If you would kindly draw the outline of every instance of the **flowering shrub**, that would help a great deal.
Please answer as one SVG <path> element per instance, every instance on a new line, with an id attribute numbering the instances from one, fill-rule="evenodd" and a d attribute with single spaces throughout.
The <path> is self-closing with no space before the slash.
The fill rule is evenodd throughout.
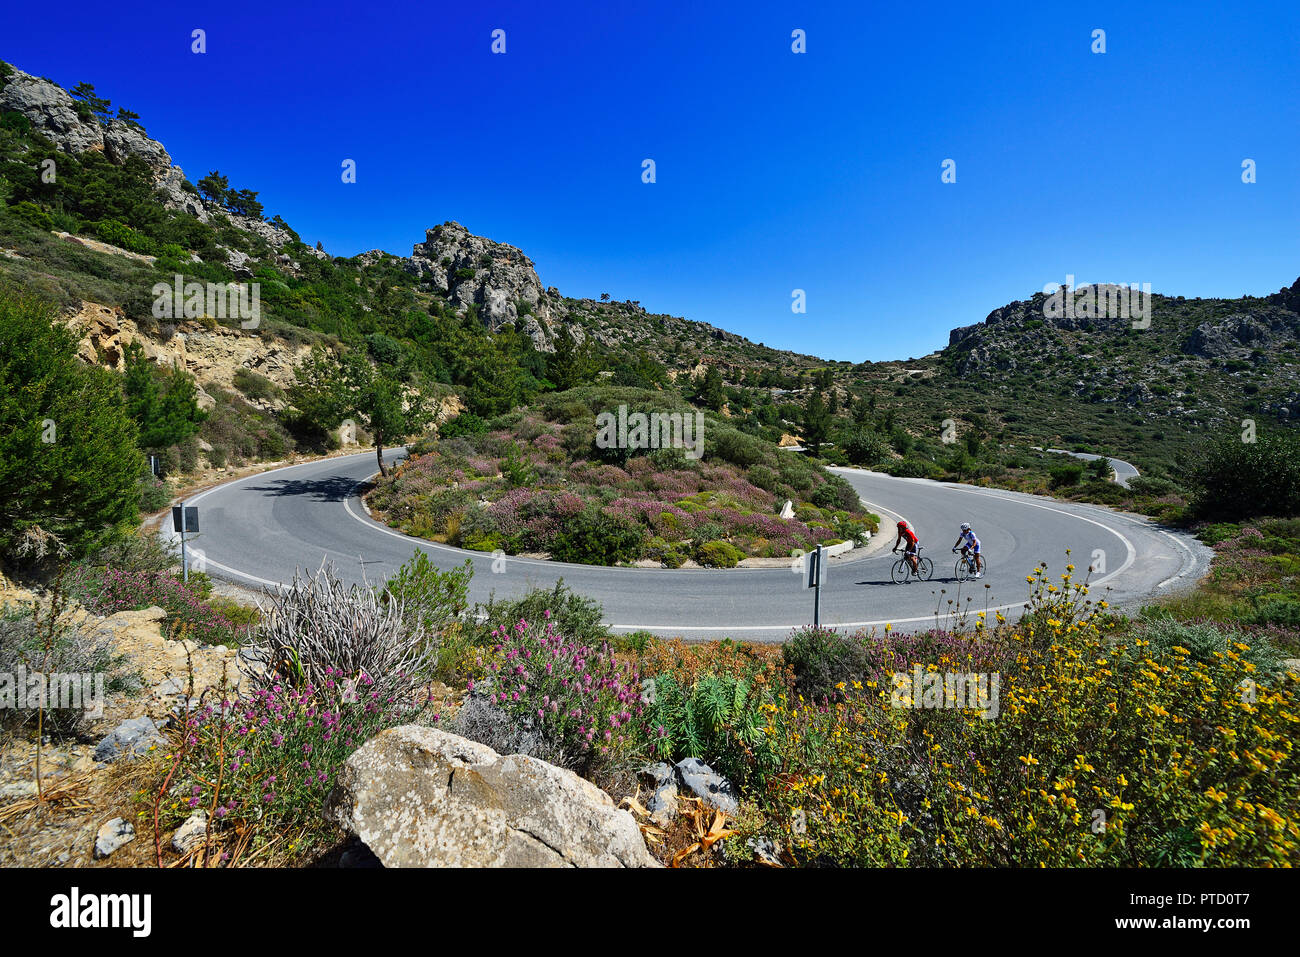
<path id="1" fill-rule="evenodd" d="M 102 569 L 83 564 L 70 570 L 67 580 L 69 594 L 95 614 L 104 615 L 156 606 L 163 608 L 172 623 L 187 626 L 187 637 L 203 644 L 223 643 L 242 640 L 249 634 L 250 626 L 247 622 L 237 623 L 203 598 L 200 579 L 189 585 L 167 572 L 125 569 L 111 566 Z"/>
<path id="2" fill-rule="evenodd" d="M 592 446 L 594 417 L 582 400 L 558 398 L 542 412 L 514 412 L 494 420 L 490 431 L 416 444 L 409 459 L 380 481 L 368 500 L 372 510 L 403 531 L 481 551 L 543 552 L 564 560 L 608 564 L 644 558 L 641 539 L 652 534 L 665 540 L 654 556 L 670 567 L 682 564 L 699 543 L 722 539 L 743 556 L 785 557 L 821 542 L 842 541 L 876 528 L 879 519 L 862 511 L 856 495 L 843 480 L 740 433 L 728 433 L 747 450 L 740 463 L 716 450 L 701 459 L 687 459 L 680 449 L 662 448 L 631 456 L 627 449 L 599 450 Z M 800 519 L 784 520 L 777 515 L 784 497 L 790 497 L 802 508 Z M 612 523 L 618 534 L 605 535 L 594 526 L 584 529 L 577 544 L 571 540 L 576 526 Z M 747 465 L 749 452 L 772 460 Z"/>
<path id="3" fill-rule="evenodd" d="M 206 701 L 184 719 L 167 756 L 170 771 L 165 787 L 156 794 L 159 827 L 175 826 L 197 809 L 207 810 L 213 840 L 226 845 L 228 837 L 238 846 L 238 833 L 253 831 L 292 835 L 297 854 L 318 845 L 332 833 L 322 809 L 342 765 L 356 748 L 381 730 L 417 719 L 426 704 L 412 708 L 382 695 L 366 675 L 348 675 L 331 668 L 322 686 L 306 685 L 298 689 L 275 683 L 243 698 Z"/>
<path id="4" fill-rule="evenodd" d="M 619 663 L 607 643 L 595 647 L 558 634 L 547 610 L 539 623 L 519 619 L 513 626 L 497 628 L 490 662 L 484 666 L 495 679 L 495 702 L 519 721 L 523 721 L 585 767 L 627 754 L 641 738 L 643 709 L 637 668 Z"/>
<path id="5" fill-rule="evenodd" d="M 999 708 L 991 720 L 972 710 L 895 706 L 893 683 L 869 679 L 845 683 L 843 701 L 817 706 L 792 697 L 770 704 L 765 732 L 778 756 L 757 795 L 769 833 L 788 843 L 798 860 L 828 863 L 1010 866 L 1281 865 L 1294 862 L 1300 849 L 1300 771 L 1291 739 L 1300 720 L 1298 675 L 1261 675 L 1241 642 L 1198 661 L 1185 647 L 1160 652 L 1139 636 L 1123 633 L 1066 569 L 1058 584 L 1036 569 L 1029 613 L 1019 626 L 1001 629 L 1006 651 L 999 669 Z M 928 672 L 970 672 L 970 657 L 943 653 L 911 663 Z"/>

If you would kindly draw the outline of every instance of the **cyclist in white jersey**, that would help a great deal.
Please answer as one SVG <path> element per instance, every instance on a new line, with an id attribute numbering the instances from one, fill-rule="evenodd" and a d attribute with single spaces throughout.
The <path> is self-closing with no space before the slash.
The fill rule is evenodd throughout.
<path id="1" fill-rule="evenodd" d="M 963 522 L 960 527 L 959 537 L 953 547 L 955 553 L 960 545 L 962 555 L 966 557 L 969 552 L 974 555 L 976 567 L 976 578 L 982 577 L 984 569 L 979 539 L 975 536 L 969 523 Z"/>

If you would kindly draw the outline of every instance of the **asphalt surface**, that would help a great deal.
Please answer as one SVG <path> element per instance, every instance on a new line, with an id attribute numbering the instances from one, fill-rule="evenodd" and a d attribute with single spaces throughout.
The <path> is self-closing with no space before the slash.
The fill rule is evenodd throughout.
<path id="1" fill-rule="evenodd" d="M 331 561 L 346 580 L 381 583 L 420 547 L 442 569 L 473 561 L 472 600 L 516 596 L 532 587 L 551 587 L 558 580 L 603 604 L 608 624 L 619 631 L 645 630 L 664 635 L 780 641 L 813 618 L 813 595 L 803 575 L 787 568 L 717 569 L 612 568 L 486 555 L 408 537 L 369 518 L 355 489 L 376 471 L 373 451 L 276 469 L 209 489 L 186 502 L 199 508 L 202 531 L 189 544 L 209 574 L 253 588 L 274 588 L 292 579 L 295 570 L 313 571 Z M 831 560 L 822 590 L 821 619 L 823 625 L 916 630 L 949 623 L 954 608 L 1018 616 L 1030 590 L 1025 576 L 1041 561 L 1056 575 L 1071 561 L 1081 574 L 1095 562 L 1092 595 L 1121 607 L 1137 607 L 1152 597 L 1194 584 L 1207 570 L 1210 551 L 1189 535 L 1157 527 L 1141 516 L 1012 492 L 837 468 L 876 512 L 885 516 L 880 533 L 889 537 L 899 514 L 911 522 L 935 568 L 933 581 L 894 584 L 889 573 L 895 556 L 880 547 Z M 962 521 L 971 521 L 990 565 L 984 580 L 957 583 L 951 549 Z M 405 454 L 398 449 L 385 456 L 389 462 Z"/>

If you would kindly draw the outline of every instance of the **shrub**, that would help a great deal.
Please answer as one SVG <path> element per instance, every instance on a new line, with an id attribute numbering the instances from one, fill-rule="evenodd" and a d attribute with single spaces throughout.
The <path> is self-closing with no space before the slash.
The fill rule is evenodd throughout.
<path id="1" fill-rule="evenodd" d="M 283 399 L 285 394 L 283 390 L 268 378 L 251 370 L 241 367 L 233 375 L 233 385 L 249 399 L 260 399 L 264 400 Z"/>
<path id="2" fill-rule="evenodd" d="M 795 677 L 795 690 L 810 700 L 843 698 L 843 690 L 840 686 L 864 677 L 870 671 L 870 657 L 864 644 L 858 637 L 841 633 L 831 629 L 810 627 L 797 630 L 782 647 L 783 660 L 792 670 Z"/>
<path id="3" fill-rule="evenodd" d="M 428 679 L 437 637 L 425 635 L 418 620 L 406 623 L 404 601 L 395 595 L 382 597 L 371 589 L 344 583 L 329 564 L 309 578 L 296 573 L 289 589 L 270 595 L 259 625 L 256 644 L 247 657 L 266 666 L 254 676 L 263 688 L 284 682 L 297 689 L 324 687 L 339 675 L 366 682 L 382 700 L 409 701 L 413 691 Z"/>
<path id="4" fill-rule="evenodd" d="M 1189 481 L 1194 493 L 1192 507 L 1198 515 L 1206 519 L 1235 521 L 1254 516 L 1268 515 L 1287 517 L 1300 514 L 1300 442 L 1292 435 L 1263 433 L 1251 444 L 1234 435 L 1204 449 L 1192 467 Z"/>
<path id="5" fill-rule="evenodd" d="M 609 513 L 594 505 L 589 505 L 562 528 L 556 536 L 550 551 L 553 559 L 583 564 L 610 565 L 620 562 L 630 562 L 640 558 L 645 529 L 629 519 Z"/>
<path id="6" fill-rule="evenodd" d="M 120 535 L 137 519 L 140 496 L 138 481 L 145 464 L 137 446 L 137 428 L 124 409 L 118 377 L 106 370 L 84 366 L 76 357 L 76 344 L 66 329 L 53 324 L 53 305 L 0 284 L 0 555 L 13 555 L 24 533 L 34 528 L 56 537 L 72 554 L 83 555 Z"/>
<path id="7" fill-rule="evenodd" d="M 56 616 L 60 601 L 56 597 L 54 605 L 41 616 L 36 607 L 12 605 L 0 608 L 0 673 L 15 681 L 20 667 L 30 674 L 74 676 L 102 675 L 104 692 L 128 690 L 138 687 L 138 676 L 124 668 L 125 659 L 114 652 L 112 635 L 103 629 L 73 627 Z M 79 688 L 84 708 L 40 707 L 24 692 L 22 701 L 11 701 L 0 709 L 0 727 L 10 730 L 26 726 L 34 730 L 39 722 L 42 733 L 57 736 L 74 735 L 83 730 L 89 716 L 85 710 L 93 705 L 98 688 L 82 683 Z M 10 689 L 29 692 L 31 688 L 14 688 Z"/>
<path id="8" fill-rule="evenodd" d="M 693 556 L 696 562 L 707 567 L 730 568 L 735 567 L 740 560 L 744 558 L 744 553 L 737 547 L 724 540 L 715 540 L 698 543 Z"/>
<path id="9" fill-rule="evenodd" d="M 406 563 L 388 581 L 383 593 L 385 600 L 400 602 L 408 630 L 435 637 L 433 674 L 454 678 L 463 664 L 468 645 L 468 637 L 460 619 L 467 607 L 469 585 L 473 575 L 472 561 L 466 560 L 463 565 L 442 571 L 433 565 L 425 552 L 416 550 L 411 561 Z"/>
<path id="10" fill-rule="evenodd" d="M 604 609 L 598 603 L 579 594 L 566 586 L 561 578 L 552 589 L 530 589 L 521 598 L 510 600 L 490 600 L 485 604 L 478 605 L 472 618 L 481 623 L 476 626 L 476 640 L 481 644 L 491 643 L 493 633 L 503 627 L 511 627 L 520 620 L 534 621 L 549 620 L 559 632 L 585 644 L 597 644 L 608 639 L 608 633 L 602 622 Z"/>
<path id="11" fill-rule="evenodd" d="M 108 566 L 101 569 L 89 564 L 79 564 L 70 569 L 67 578 L 69 594 L 95 614 L 105 615 L 157 606 L 165 610 L 169 623 L 183 627 L 185 636 L 201 644 L 238 643 L 246 637 L 249 629 L 229 618 L 205 599 L 205 590 L 211 590 L 206 577 L 191 572 L 191 582 L 187 584 L 170 572 Z"/>
<path id="12" fill-rule="evenodd" d="M 1275 671 L 1281 667 L 1281 657 L 1265 639 L 1236 629 L 1208 622 L 1181 622 L 1165 616 L 1158 615 L 1138 620 L 1135 632 L 1151 644 L 1154 653 L 1170 657 L 1177 656 L 1176 648 L 1183 647 L 1193 660 L 1206 665 L 1214 665 L 1218 659 L 1236 654 L 1264 673 Z"/>
<path id="13" fill-rule="evenodd" d="M 767 458 L 768 446 L 760 440 L 741 432 L 729 429 L 720 429 L 711 435 L 707 453 L 709 458 L 720 458 L 744 469 L 764 462 Z"/>
<path id="14" fill-rule="evenodd" d="M 487 432 L 487 424 L 485 420 L 471 412 L 463 412 L 438 427 L 438 434 L 440 438 L 445 439 L 463 436 L 481 435 Z"/>
<path id="15" fill-rule="evenodd" d="M 385 601 L 397 603 L 401 607 L 408 629 L 413 633 L 436 635 L 450 623 L 458 619 L 466 610 L 469 585 L 473 575 L 473 564 L 468 559 L 460 566 L 443 571 L 434 566 L 425 551 L 417 550 L 410 561 L 401 566 L 396 574 L 389 578 L 381 594 Z"/>
<path id="16" fill-rule="evenodd" d="M 654 678 L 654 702 L 645 715 L 653 755 L 673 762 L 689 757 L 698 757 L 736 784 L 745 783 L 771 766 L 772 757 L 764 731 L 763 705 L 768 701 L 763 686 L 755 684 L 747 678 L 731 675 L 705 674 L 686 686 L 671 674 L 660 674 Z"/>
<path id="17" fill-rule="evenodd" d="M 171 501 L 172 493 L 170 485 L 166 482 L 151 474 L 147 474 L 140 479 L 139 486 L 139 508 L 142 513 L 150 514 L 164 508 Z"/>
<path id="18" fill-rule="evenodd" d="M 274 682 L 234 701 L 225 700 L 220 689 L 205 694 L 201 707 L 187 716 L 171 744 L 172 764 L 165 788 L 157 791 L 159 826 L 176 826 L 198 808 L 208 811 L 209 826 L 206 841 L 220 849 L 228 835 L 234 848 L 248 848 L 247 833 L 261 833 L 252 846 L 265 846 L 269 836 L 294 835 L 286 849 L 300 855 L 334 837 L 324 807 L 344 763 L 356 748 L 384 729 L 417 720 L 427 704 L 427 699 L 410 706 L 378 691 L 366 672 L 343 672 L 326 665 L 319 685 L 309 681 L 295 687 Z M 209 863 L 238 863 L 219 851 Z"/>
<path id="19" fill-rule="evenodd" d="M 494 659 L 487 667 L 496 681 L 492 693 L 496 704 L 547 740 L 555 751 L 567 755 L 569 767 L 589 774 L 594 763 L 613 760 L 631 751 L 641 739 L 641 701 L 639 676 L 634 666 L 619 665 L 607 642 L 596 647 L 562 635 L 546 611 L 539 622 L 523 619 L 495 631 Z"/>
<path id="20" fill-rule="evenodd" d="M 1085 470 L 1085 465 L 1080 462 L 1067 462 L 1052 467 L 1049 472 L 1050 477 L 1049 486 L 1054 489 L 1076 486 L 1081 483 Z"/>
<path id="21" fill-rule="evenodd" d="M 843 442 L 843 453 L 850 463 L 860 466 L 871 467 L 889 457 L 889 444 L 878 432 L 865 429 L 857 429 Z"/>
<path id="22" fill-rule="evenodd" d="M 832 473 L 827 473 L 822 484 L 815 488 L 810 497 L 813 504 L 825 509 L 847 511 L 857 511 L 862 507 L 858 494 L 843 477 Z"/>

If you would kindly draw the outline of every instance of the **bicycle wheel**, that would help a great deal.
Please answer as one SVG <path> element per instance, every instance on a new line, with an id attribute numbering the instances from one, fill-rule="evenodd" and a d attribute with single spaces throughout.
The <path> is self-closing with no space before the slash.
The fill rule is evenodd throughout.
<path id="1" fill-rule="evenodd" d="M 955 564 L 954 571 L 954 578 L 959 582 L 963 582 L 967 580 L 971 574 L 969 566 L 965 558 L 958 558 Z"/>
<path id="2" fill-rule="evenodd" d="M 933 574 L 933 563 L 931 559 L 927 558 L 920 558 L 918 562 L 918 577 L 922 580 L 930 580 Z"/>
<path id="3" fill-rule="evenodd" d="M 981 552 L 980 559 L 980 570 L 985 577 L 987 577 L 989 569 L 989 563 L 986 556 Z"/>
<path id="4" fill-rule="evenodd" d="M 894 583 L 903 583 L 908 580 L 910 569 L 904 559 L 899 559 L 893 565 L 891 571 L 891 576 Z"/>

